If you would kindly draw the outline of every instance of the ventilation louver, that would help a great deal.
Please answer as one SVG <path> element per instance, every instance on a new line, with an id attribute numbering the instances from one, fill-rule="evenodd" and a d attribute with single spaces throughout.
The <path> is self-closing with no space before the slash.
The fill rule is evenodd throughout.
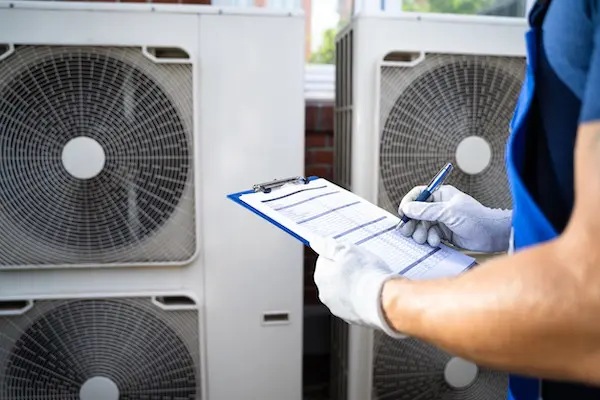
<path id="1" fill-rule="evenodd" d="M 335 57 L 336 85 L 334 115 L 334 163 L 333 168 L 334 182 L 338 185 L 347 190 L 352 190 L 352 143 L 354 100 L 353 91 L 354 63 L 353 57 L 354 51 L 354 32 L 351 28 L 342 33 L 336 39 Z"/>
<path id="2" fill-rule="evenodd" d="M 185 63 L 156 63 L 138 48 L 31 46 L 20 46 L 0 62 L 0 202 L 2 209 L 0 220 L 0 266 L 48 264 L 129 263 L 175 262 L 188 260 L 195 252 L 193 185 L 193 137 L 192 66 Z"/>
<path id="3" fill-rule="evenodd" d="M 401 340 L 393 339 L 380 332 L 375 332 L 373 386 L 374 400 L 505 400 L 508 389 L 508 376 L 504 373 L 498 372 L 477 366 L 470 362 L 450 355 L 436 348 L 412 338 Z"/>
<path id="4" fill-rule="evenodd" d="M 36 302 L 32 308 L 21 315 L 0 317 L 0 397 L 4 400 L 189 400 L 200 400 L 198 310 L 167 310 L 157 306 L 150 299 L 136 298 L 112 299 L 58 300 Z"/>
<path id="5" fill-rule="evenodd" d="M 511 204 L 504 164 L 504 151 L 509 133 L 509 123 L 513 114 L 524 77 L 525 59 L 520 57 L 432 54 L 427 54 L 422 61 L 413 66 L 385 65 L 381 67 L 379 128 L 380 132 L 379 204 L 395 214 L 402 197 L 415 185 L 426 184 L 446 162 L 452 162 L 456 167 L 447 182 L 472 196 L 488 207 L 510 208 Z"/>

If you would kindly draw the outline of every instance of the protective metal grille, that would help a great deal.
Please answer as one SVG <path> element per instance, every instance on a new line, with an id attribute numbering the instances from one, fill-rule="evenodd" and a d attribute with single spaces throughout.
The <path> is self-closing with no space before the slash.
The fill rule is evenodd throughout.
<path id="1" fill-rule="evenodd" d="M 333 182 L 347 190 L 352 190 L 352 176 L 351 172 L 352 160 L 353 106 L 353 84 L 354 66 L 353 62 L 354 46 L 353 42 L 354 31 L 351 25 L 336 38 L 335 69 L 336 73 L 335 86 L 334 131 L 334 172 Z M 332 318 L 331 327 L 331 363 L 330 396 L 331 400 L 346 400 L 348 396 L 349 363 L 348 346 L 349 329 L 348 324 L 337 318 Z"/>
<path id="2" fill-rule="evenodd" d="M 448 354 L 429 345 L 414 339 L 395 340 L 380 332 L 375 332 L 373 387 L 373 400 L 491 400 L 505 400 L 508 392 L 508 375 L 488 369 L 479 367 L 475 380 L 467 386 L 456 388 L 448 384 L 445 375 L 445 370 L 448 362 L 453 358 Z"/>
<path id="3" fill-rule="evenodd" d="M 331 363 L 330 396 L 330 400 L 347 400 L 348 396 L 349 355 L 349 325 L 344 321 L 336 317 L 332 317 L 331 324 Z"/>
<path id="4" fill-rule="evenodd" d="M 41 301 L 23 315 L 0 317 L 0 398 L 7 400 L 88 400 L 94 399 L 117 400 L 201 400 L 200 389 L 198 315 L 196 310 L 165 311 L 152 303 L 150 299 L 125 298 L 121 299 L 100 299 Z"/>
<path id="5" fill-rule="evenodd" d="M 192 74 L 190 65 L 157 64 L 144 56 L 139 48 L 23 46 L 0 63 L 0 201 L 3 211 L 0 221 L 0 265 L 114 263 L 183 261 L 195 252 L 193 190 L 193 132 Z M 162 233 L 172 220 L 177 230 Z"/>
<path id="6" fill-rule="evenodd" d="M 353 127 L 353 87 L 352 83 L 353 75 L 353 30 L 349 29 L 337 38 L 335 63 L 336 69 L 336 82 L 335 86 L 336 90 L 334 116 L 334 182 L 345 189 L 351 190 L 352 137 Z"/>
<path id="7" fill-rule="evenodd" d="M 428 54 L 422 62 L 412 67 L 384 66 L 381 71 L 380 124 L 380 148 L 379 205 L 395 213 L 402 198 L 413 186 L 427 183 L 446 162 L 453 162 L 456 168 L 447 182 L 470 194 L 486 206 L 504 208 L 511 208 L 511 200 L 504 167 L 504 151 L 509 132 L 509 126 L 519 94 L 524 75 L 525 59 L 521 57 L 501 57 L 466 55 Z"/>

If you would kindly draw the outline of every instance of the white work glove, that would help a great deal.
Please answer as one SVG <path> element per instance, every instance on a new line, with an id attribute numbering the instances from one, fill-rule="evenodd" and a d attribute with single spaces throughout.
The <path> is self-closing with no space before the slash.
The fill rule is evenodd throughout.
<path id="1" fill-rule="evenodd" d="M 382 310 L 381 295 L 383 285 L 389 278 L 398 278 L 397 274 L 392 273 L 385 263 L 375 255 L 355 245 L 336 241 L 330 238 L 310 243 L 311 247 L 319 256 L 317 260 L 314 275 L 320 301 L 329 308 L 332 314 L 351 324 L 355 324 L 382 330 L 391 337 L 398 338 L 407 337 L 392 329 L 387 322 Z"/>
<path id="2" fill-rule="evenodd" d="M 453 186 L 443 185 L 431 195 L 427 203 L 414 201 L 426 186 L 418 186 L 412 189 L 401 201 L 398 212 L 401 218 L 405 215 L 412 219 L 402 227 L 400 231 L 404 236 L 411 237 L 418 243 L 422 244 L 426 242 L 433 247 L 438 246 L 442 240 L 466 250 L 488 253 L 502 252 L 508 250 L 512 219 L 512 210 L 494 209 L 486 207 L 470 196 L 462 192 Z"/>

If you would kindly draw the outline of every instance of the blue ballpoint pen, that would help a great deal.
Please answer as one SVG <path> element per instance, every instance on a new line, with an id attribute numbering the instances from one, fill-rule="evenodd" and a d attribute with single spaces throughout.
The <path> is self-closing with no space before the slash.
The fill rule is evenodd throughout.
<path id="1" fill-rule="evenodd" d="M 453 169 L 453 165 L 451 163 L 447 163 L 435 176 L 430 182 L 424 190 L 418 196 L 415 201 L 419 201 L 423 202 L 428 200 L 428 199 L 444 182 L 447 177 Z M 397 225 L 395 229 L 401 229 L 406 223 L 410 221 L 410 218 L 404 215 Z"/>

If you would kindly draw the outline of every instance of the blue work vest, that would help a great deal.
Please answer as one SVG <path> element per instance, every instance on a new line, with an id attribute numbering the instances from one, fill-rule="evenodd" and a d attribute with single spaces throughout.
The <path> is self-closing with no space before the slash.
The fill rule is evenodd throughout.
<path id="1" fill-rule="evenodd" d="M 541 175 L 546 169 L 550 175 L 552 168 L 565 168 L 564 163 L 572 163 L 572 155 L 560 154 L 561 151 L 573 152 L 573 139 L 575 135 L 576 123 L 572 120 L 582 94 L 578 94 L 578 99 L 565 87 L 563 91 L 565 110 L 554 110 L 565 114 L 557 119 L 539 112 L 554 112 L 553 108 L 557 108 L 558 103 L 539 97 L 545 104 L 544 110 L 536 100 L 536 78 L 540 73 L 544 78 L 544 87 L 542 92 L 549 92 L 557 95 L 561 93 L 560 85 L 564 82 L 553 81 L 550 77 L 548 60 L 547 43 L 542 47 L 542 26 L 551 1 L 545 0 L 535 4 L 529 15 L 530 28 L 526 34 L 525 39 L 527 54 L 527 64 L 525 78 L 514 115 L 510 125 L 511 132 L 506 149 L 506 168 L 513 201 L 513 226 L 510 251 L 518 251 L 556 238 L 567 219 L 565 213 L 570 212 L 572 200 L 572 188 L 568 187 L 570 178 L 564 174 L 572 174 L 572 166 L 568 166 L 561 179 L 551 175 L 545 176 Z M 512 375 L 509 378 L 509 387 L 508 400 L 535 400 L 544 399 L 577 400 L 600 399 L 600 388 L 565 382 L 544 381 Z M 546 204 L 536 203 L 536 198 L 542 199 L 548 195 L 548 185 L 562 184 L 562 197 L 555 199 L 545 199 Z M 548 123 L 559 123 L 560 127 L 554 126 L 549 128 Z M 525 165 L 526 154 L 529 162 L 528 169 Z M 563 2 L 561 6 L 565 7 L 567 3 Z M 560 203 L 561 207 L 552 206 Z"/>
<path id="2" fill-rule="evenodd" d="M 513 226 L 510 251 L 518 251 L 529 246 L 536 245 L 556 237 L 557 233 L 529 192 L 523 179 L 523 173 L 525 158 L 526 140 L 532 115 L 531 109 L 535 91 L 535 74 L 539 51 L 539 39 L 543 18 L 547 8 L 547 4 L 536 4 L 531 15 L 542 15 L 538 18 L 530 16 L 530 28 L 525 36 L 527 55 L 527 63 L 524 81 L 513 118 L 510 124 L 510 134 L 506 151 L 506 167 L 513 203 Z M 512 375 L 509 378 L 509 387 L 508 400 L 538 400 L 541 396 L 541 380 Z"/>
<path id="3" fill-rule="evenodd" d="M 513 226 L 510 251 L 518 251 L 529 246 L 536 245 L 556 237 L 557 233 L 528 191 L 523 178 L 523 169 L 525 160 L 526 138 L 532 114 L 531 109 L 535 91 L 535 73 L 539 52 L 539 39 L 543 18 L 548 5 L 535 4 L 532 15 L 536 13 L 542 14 L 541 18 L 530 17 L 530 27 L 525 36 L 525 40 L 527 51 L 527 64 L 524 81 L 514 115 L 510 125 L 511 132 L 508 141 L 506 152 L 506 169 L 513 200 Z M 538 400 L 541 396 L 541 380 L 512 375 L 509 378 L 509 387 L 508 400 Z"/>

